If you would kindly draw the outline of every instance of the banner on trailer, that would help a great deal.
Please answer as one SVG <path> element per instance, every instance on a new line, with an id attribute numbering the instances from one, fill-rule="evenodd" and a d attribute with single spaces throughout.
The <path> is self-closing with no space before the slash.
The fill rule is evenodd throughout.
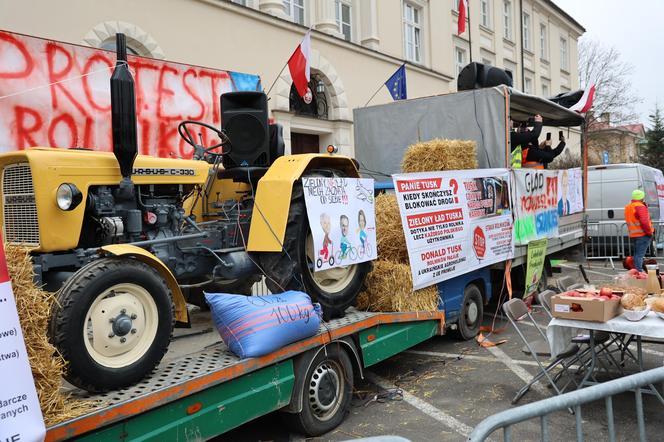
<path id="1" fill-rule="evenodd" d="M 565 216 L 584 211 L 583 198 L 583 178 L 581 168 L 568 169 L 558 170 L 558 204 L 557 206 L 558 216 Z"/>
<path id="2" fill-rule="evenodd" d="M 23 337 L 11 284 L 8 274 L 2 242 L 0 237 L 0 378 L 3 379 L 2 394 L 0 401 L 0 441 L 42 441 L 45 436 L 45 427 Z"/>
<path id="3" fill-rule="evenodd" d="M 558 170 L 514 169 L 511 176 L 513 193 L 512 198 L 512 204 L 514 211 L 514 225 L 515 241 L 517 245 L 526 245 L 531 241 L 544 238 L 552 238 L 557 236 L 559 219 L 558 210 L 559 197 L 558 192 Z"/>
<path id="4" fill-rule="evenodd" d="M 545 261 L 548 242 L 548 239 L 542 239 L 529 242 L 527 250 L 527 260 L 526 283 L 526 294 L 528 295 L 535 292 L 541 279 Z"/>
<path id="5" fill-rule="evenodd" d="M 419 289 L 494 263 L 504 261 L 513 257 L 512 220 L 509 203 L 508 171 L 504 169 L 481 169 L 392 175 L 408 250 L 414 289 Z"/>
<path id="6" fill-rule="evenodd" d="M 313 177 L 304 177 L 302 181 L 308 218 L 312 233 L 315 259 L 314 272 L 334 268 L 376 259 L 376 231 L 374 201 L 374 179 Z"/>

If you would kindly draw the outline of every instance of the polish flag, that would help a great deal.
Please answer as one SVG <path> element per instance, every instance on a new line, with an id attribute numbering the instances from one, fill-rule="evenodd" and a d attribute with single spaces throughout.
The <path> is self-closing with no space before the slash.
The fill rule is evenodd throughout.
<path id="1" fill-rule="evenodd" d="M 304 97 L 307 92 L 308 84 L 310 80 L 310 49 L 311 45 L 310 36 L 310 31 L 307 31 L 303 39 L 291 56 L 288 61 L 288 65 L 291 76 L 300 97 Z"/>
<path id="2" fill-rule="evenodd" d="M 585 89 L 585 90 L 581 98 L 577 103 L 570 107 L 570 110 L 575 111 L 579 113 L 586 113 L 592 106 L 594 96 L 595 92 L 595 84 L 592 84 L 589 88 Z"/>
<path id="3" fill-rule="evenodd" d="M 458 7 L 458 35 L 460 35 L 465 32 L 466 26 L 466 12 L 465 1 L 463 0 L 459 0 Z"/>

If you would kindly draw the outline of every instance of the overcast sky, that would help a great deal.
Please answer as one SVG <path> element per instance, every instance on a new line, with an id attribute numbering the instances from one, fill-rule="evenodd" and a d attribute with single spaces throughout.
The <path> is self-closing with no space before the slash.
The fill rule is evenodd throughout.
<path id="1" fill-rule="evenodd" d="M 649 126 L 648 116 L 657 101 L 664 108 L 664 0 L 552 0 L 582 25 L 587 30 L 583 37 L 598 40 L 609 46 L 613 46 L 621 53 L 622 59 L 633 66 L 633 76 L 632 81 L 633 89 L 643 101 L 637 107 L 642 122 Z"/>

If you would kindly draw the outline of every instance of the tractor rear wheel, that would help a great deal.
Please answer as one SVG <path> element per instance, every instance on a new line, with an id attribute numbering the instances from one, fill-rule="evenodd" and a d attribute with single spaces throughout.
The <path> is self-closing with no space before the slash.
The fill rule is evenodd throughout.
<path id="1" fill-rule="evenodd" d="M 75 386 L 94 392 L 101 392 L 128 386 L 142 379 L 160 362 L 169 345 L 174 325 L 174 310 L 171 293 L 165 281 L 157 271 L 145 263 L 129 258 L 108 257 L 96 260 L 77 271 L 63 286 L 57 294 L 57 301 L 52 308 L 49 333 L 51 341 L 68 363 L 65 378 Z"/>
<path id="2" fill-rule="evenodd" d="M 297 181 L 293 186 L 291 201 L 282 252 L 260 254 L 261 265 L 266 274 L 266 285 L 271 292 L 278 293 L 287 290 L 299 290 L 308 293 L 314 302 L 319 302 L 323 308 L 324 319 L 328 320 L 335 317 L 343 316 L 345 309 L 352 304 L 360 291 L 371 268 L 371 262 L 366 262 L 338 267 L 314 273 L 316 255 L 311 230 L 309 225 L 301 182 Z M 315 175 L 331 177 L 340 176 L 338 171 L 317 169 Z"/>

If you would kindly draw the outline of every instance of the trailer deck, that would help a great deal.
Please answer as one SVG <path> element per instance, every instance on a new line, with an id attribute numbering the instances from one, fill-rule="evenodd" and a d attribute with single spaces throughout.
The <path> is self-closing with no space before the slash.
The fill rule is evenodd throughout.
<path id="1" fill-rule="evenodd" d="M 355 355 L 361 365 L 360 370 L 383 360 L 431 337 L 444 333 L 444 312 L 371 313 L 350 309 L 344 317 L 322 324 L 317 335 L 294 343 L 260 358 L 238 359 L 220 340 L 216 331 L 204 330 L 197 342 L 213 342 L 194 349 L 186 341 L 178 342 L 181 351 L 172 351 L 149 377 L 132 387 L 101 394 L 91 395 L 79 390 L 73 390 L 72 394 L 81 399 L 99 401 L 100 406 L 93 412 L 48 428 L 46 441 L 55 441 L 76 437 L 80 440 L 160 440 L 182 438 L 204 439 L 220 434 L 257 417 L 290 404 L 295 379 L 293 358 L 306 352 L 351 336 L 359 353 Z M 212 323 L 200 321 L 207 327 Z"/>

